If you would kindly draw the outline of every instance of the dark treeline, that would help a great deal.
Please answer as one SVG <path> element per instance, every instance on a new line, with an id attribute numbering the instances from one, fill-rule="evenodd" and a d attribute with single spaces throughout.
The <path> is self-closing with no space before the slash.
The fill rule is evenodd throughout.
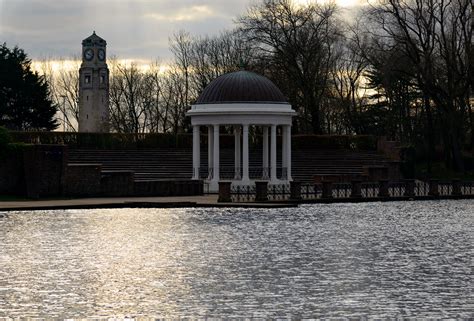
<path id="1" fill-rule="evenodd" d="M 111 69 L 110 105 L 113 130 L 120 132 L 189 132 L 189 122 L 184 113 L 207 85 L 219 75 L 243 68 L 268 76 L 283 92 L 299 115 L 294 120 L 293 133 L 313 134 L 357 134 L 386 136 L 403 144 L 414 146 L 417 153 L 430 167 L 433 160 L 443 160 L 450 168 L 464 170 L 466 157 L 474 146 L 474 119 L 472 102 L 474 83 L 474 59 L 472 37 L 474 21 L 472 0 L 380 0 L 364 6 L 350 23 L 343 19 L 339 9 L 333 4 L 294 5 L 290 0 L 264 0 L 248 8 L 247 12 L 235 20 L 235 28 L 214 37 L 192 35 L 184 30 L 170 37 L 170 47 L 175 60 L 164 73 L 157 64 L 146 70 L 141 70 L 135 65 L 121 65 L 117 60 L 108 62 Z M 63 75 L 51 86 L 56 97 L 68 97 L 78 92 L 67 84 L 78 85 Z M 61 106 L 71 106 L 71 118 L 77 117 L 77 98 Z"/>

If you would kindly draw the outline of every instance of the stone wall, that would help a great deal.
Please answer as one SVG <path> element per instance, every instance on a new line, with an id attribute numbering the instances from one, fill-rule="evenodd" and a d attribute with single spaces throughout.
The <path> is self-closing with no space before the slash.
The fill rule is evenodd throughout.
<path id="1" fill-rule="evenodd" d="M 72 196 L 98 196 L 101 191 L 101 164 L 69 164 L 67 167 L 66 176 L 66 180 L 65 195 Z"/>
<path id="2" fill-rule="evenodd" d="M 157 180 L 155 181 L 139 181 L 134 183 L 135 190 L 134 192 L 135 196 L 184 196 L 199 195 L 203 195 L 203 180 Z"/>
<path id="3" fill-rule="evenodd" d="M 68 164 L 68 150 L 66 145 L 29 145 L 23 150 L 13 152 L 6 158 L 0 161 L 0 195 L 13 195 L 33 198 L 65 196 L 80 197 L 123 196 L 186 196 L 203 194 L 203 182 L 188 180 L 164 180 L 140 182 L 134 182 L 134 171 L 102 171 L 102 164 Z"/>
<path id="4" fill-rule="evenodd" d="M 6 157 L 0 160 L 0 194 L 5 195 L 25 195 L 25 182 L 23 164 L 23 151 L 19 150 L 13 152 Z"/>
<path id="5" fill-rule="evenodd" d="M 0 194 L 22 196 L 36 199 L 42 197 L 49 197 L 63 195 L 66 183 L 65 176 L 68 156 L 67 147 L 63 145 L 29 145 L 20 150 L 11 152 L 6 158 L 0 161 Z"/>
<path id="6" fill-rule="evenodd" d="M 134 195 L 134 171 L 124 171 L 102 171 L 100 180 L 101 194 L 103 196 L 130 196 Z"/>
<path id="7" fill-rule="evenodd" d="M 67 164 L 67 146 L 61 145 L 32 145 L 27 147 L 23 153 L 24 179 L 25 177 L 26 196 L 30 198 L 36 198 L 62 195 L 65 184 L 65 175 Z"/>
<path id="8" fill-rule="evenodd" d="M 364 173 L 367 178 L 368 181 L 376 181 L 385 180 L 389 179 L 389 170 L 388 166 L 364 166 Z"/>
<path id="9" fill-rule="evenodd" d="M 387 137 L 383 136 L 377 140 L 377 151 L 381 153 L 385 156 L 393 161 L 399 161 L 401 160 L 400 156 L 400 152 L 401 150 L 399 144 L 399 142 L 387 140 Z"/>

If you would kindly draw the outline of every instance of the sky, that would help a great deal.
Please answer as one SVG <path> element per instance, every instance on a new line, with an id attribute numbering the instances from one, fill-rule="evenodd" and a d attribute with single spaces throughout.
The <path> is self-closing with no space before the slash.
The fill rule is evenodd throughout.
<path id="1" fill-rule="evenodd" d="M 237 17 L 245 12 L 247 7 L 259 0 L 0 0 L 0 43 L 6 42 L 9 47 L 17 45 L 25 50 L 32 59 L 52 59 L 78 57 L 81 51 L 81 41 L 94 31 L 108 42 L 108 56 L 113 55 L 123 59 L 152 60 L 161 59 L 170 59 L 169 44 L 169 37 L 180 30 L 186 30 L 195 35 L 214 35 L 224 30 L 232 28 Z M 361 0 L 336 0 L 341 5 L 349 8 Z M 302 3 L 308 0 L 293 0 Z"/>

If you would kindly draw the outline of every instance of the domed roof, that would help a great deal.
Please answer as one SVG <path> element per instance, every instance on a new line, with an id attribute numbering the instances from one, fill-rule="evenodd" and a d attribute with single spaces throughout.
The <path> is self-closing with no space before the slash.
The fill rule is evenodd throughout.
<path id="1" fill-rule="evenodd" d="M 248 103 L 269 103 L 273 104 L 278 103 L 287 104 L 287 100 L 277 86 L 267 78 L 252 72 L 246 71 L 239 71 L 225 74 L 213 80 L 203 91 L 195 104 Z"/>

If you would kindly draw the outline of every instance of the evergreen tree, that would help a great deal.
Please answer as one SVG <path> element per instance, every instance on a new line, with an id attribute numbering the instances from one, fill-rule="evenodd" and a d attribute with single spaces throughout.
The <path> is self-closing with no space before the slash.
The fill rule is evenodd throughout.
<path id="1" fill-rule="evenodd" d="M 4 126 L 13 130 L 52 130 L 58 127 L 55 117 L 57 109 L 49 97 L 49 86 L 44 78 L 31 70 L 31 62 L 23 50 L 17 47 L 9 49 L 4 42 L 0 47 L 0 126 Z"/>

